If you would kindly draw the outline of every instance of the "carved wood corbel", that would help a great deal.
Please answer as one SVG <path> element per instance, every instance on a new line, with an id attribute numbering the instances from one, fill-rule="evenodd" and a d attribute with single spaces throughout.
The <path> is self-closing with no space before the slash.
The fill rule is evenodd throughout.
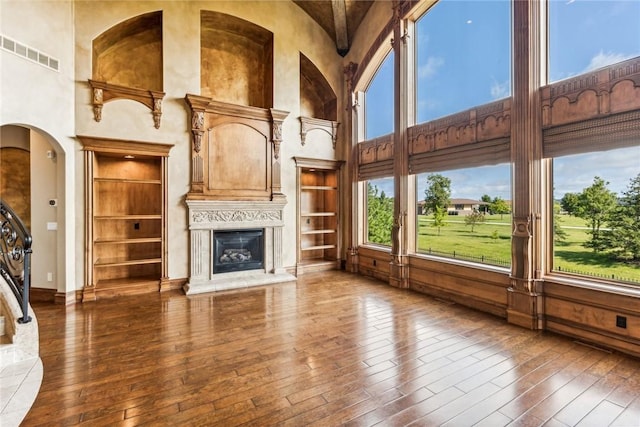
<path id="1" fill-rule="evenodd" d="M 337 148 L 336 147 L 337 141 L 337 131 L 339 124 L 338 122 L 327 120 L 314 118 L 300 117 L 301 125 L 301 144 L 304 146 L 306 142 L 306 135 L 311 131 L 315 130 L 319 130 L 323 131 L 327 133 L 331 136 L 333 149 Z"/>
<path id="2" fill-rule="evenodd" d="M 192 110 L 191 115 L 191 129 L 193 137 L 193 150 L 197 153 L 201 152 L 202 142 L 202 136 L 204 133 L 204 110 Z"/>
<path id="3" fill-rule="evenodd" d="M 159 129 L 162 112 L 162 100 L 166 93 L 156 91 L 126 87 L 89 79 L 89 84 L 92 89 L 92 99 L 94 118 L 95 122 L 100 122 L 102 118 L 102 113 L 103 105 L 107 102 L 116 99 L 127 99 L 139 102 L 151 109 L 155 128 Z"/>
<path id="4" fill-rule="evenodd" d="M 281 110 L 277 110 L 272 108 L 270 109 L 272 121 L 272 141 L 274 145 L 274 159 L 278 160 L 279 156 L 280 146 L 282 142 L 282 126 L 283 122 L 290 112 L 288 112 Z"/>

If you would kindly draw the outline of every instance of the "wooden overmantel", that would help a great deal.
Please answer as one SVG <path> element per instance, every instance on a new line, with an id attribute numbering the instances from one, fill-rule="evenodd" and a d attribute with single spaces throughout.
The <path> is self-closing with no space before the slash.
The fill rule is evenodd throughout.
<path id="1" fill-rule="evenodd" d="M 185 98 L 191 113 L 192 152 L 191 161 L 191 184 L 187 199 L 194 200 L 285 200 L 281 187 L 280 147 L 282 143 L 282 125 L 289 112 L 275 109 L 269 109 L 231 104 L 218 101 L 202 96 L 187 94 Z"/>

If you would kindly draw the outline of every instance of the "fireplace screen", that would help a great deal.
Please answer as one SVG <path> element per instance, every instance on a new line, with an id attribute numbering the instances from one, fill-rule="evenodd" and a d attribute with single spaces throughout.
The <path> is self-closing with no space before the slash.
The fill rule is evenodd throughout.
<path id="1" fill-rule="evenodd" d="M 263 229 L 249 230 L 219 231 L 214 232 L 213 273 L 222 273 L 226 272 L 259 269 L 263 268 L 263 254 L 264 250 L 263 237 Z"/>

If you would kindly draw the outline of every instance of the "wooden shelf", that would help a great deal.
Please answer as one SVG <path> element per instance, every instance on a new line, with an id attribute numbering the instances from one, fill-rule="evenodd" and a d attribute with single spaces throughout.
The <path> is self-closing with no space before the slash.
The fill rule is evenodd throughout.
<path id="1" fill-rule="evenodd" d="M 151 243 L 161 243 L 162 241 L 161 237 L 149 237 L 147 238 L 96 238 L 95 241 L 96 244 L 130 244 Z"/>
<path id="2" fill-rule="evenodd" d="M 97 267 L 102 267 L 125 266 L 131 265 L 154 264 L 161 263 L 162 259 L 160 257 L 156 258 L 147 258 L 133 259 L 125 257 L 121 257 L 117 258 L 108 258 L 104 259 L 100 258 L 96 259 L 94 266 Z"/>
<path id="3" fill-rule="evenodd" d="M 304 247 L 300 249 L 303 251 L 323 250 L 326 249 L 335 249 L 336 247 L 336 245 L 317 245 L 319 246 Z"/>
<path id="4" fill-rule="evenodd" d="M 163 181 L 159 180 L 151 179 L 146 180 L 140 179 L 133 179 L 111 178 L 94 178 L 94 182 L 103 183 L 117 183 L 122 184 L 120 183 L 133 184 L 146 184 L 161 185 Z"/>
<path id="5" fill-rule="evenodd" d="M 339 214 L 339 179 L 342 162 L 295 157 L 298 168 L 298 198 L 297 202 L 298 222 L 298 245 L 297 272 L 314 271 L 315 266 L 338 268 L 340 256 L 340 230 L 338 222 Z"/>
<path id="6" fill-rule="evenodd" d="M 337 212 L 305 212 L 300 214 L 301 217 L 331 217 L 336 216 Z"/>
<path id="7" fill-rule="evenodd" d="M 90 225 L 87 235 L 86 283 L 83 292 L 83 300 L 95 300 L 99 295 L 110 296 L 133 293 L 157 291 L 163 279 L 167 278 L 166 253 L 166 186 L 167 166 L 166 159 L 170 146 L 158 144 L 81 137 L 85 151 L 85 166 L 89 183 L 86 210 L 87 214 L 86 221 Z"/>
<path id="8" fill-rule="evenodd" d="M 320 229 L 318 230 L 311 230 L 301 231 L 301 234 L 304 235 L 325 234 L 329 234 L 338 232 L 334 229 Z"/>
<path id="9" fill-rule="evenodd" d="M 162 219 L 162 215 L 96 215 L 93 219 L 100 220 L 157 220 Z"/>
<path id="10" fill-rule="evenodd" d="M 321 191 L 326 191 L 337 190 L 337 187 L 331 186 L 315 186 L 303 185 L 305 186 L 301 186 L 301 190 L 305 190 L 314 191 L 316 190 Z"/>

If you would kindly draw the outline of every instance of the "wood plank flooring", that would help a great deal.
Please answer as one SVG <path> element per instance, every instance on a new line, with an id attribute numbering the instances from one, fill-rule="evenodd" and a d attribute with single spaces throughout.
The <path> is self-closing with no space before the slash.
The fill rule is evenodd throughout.
<path id="1" fill-rule="evenodd" d="M 34 307 L 39 323 L 44 376 L 41 390 L 23 426 L 64 425 L 271 426 L 400 425 L 423 426 L 640 426 L 640 360 L 592 348 L 557 335 L 531 331 L 507 324 L 505 320 L 409 291 L 395 289 L 377 281 L 342 272 L 308 273 L 293 283 L 188 297 L 179 292 L 101 300 L 69 307 L 39 304 Z"/>

